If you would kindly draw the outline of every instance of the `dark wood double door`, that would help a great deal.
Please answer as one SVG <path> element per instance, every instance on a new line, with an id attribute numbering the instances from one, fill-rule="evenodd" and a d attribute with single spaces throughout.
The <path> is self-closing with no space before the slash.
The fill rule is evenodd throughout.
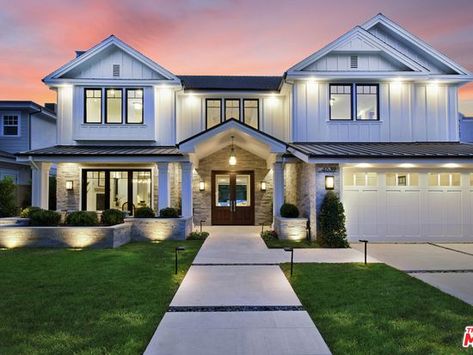
<path id="1" fill-rule="evenodd" d="M 211 204 L 212 210 L 212 225 L 254 225 L 255 216 L 254 209 L 255 196 L 254 189 L 254 171 L 212 171 L 212 200 Z"/>

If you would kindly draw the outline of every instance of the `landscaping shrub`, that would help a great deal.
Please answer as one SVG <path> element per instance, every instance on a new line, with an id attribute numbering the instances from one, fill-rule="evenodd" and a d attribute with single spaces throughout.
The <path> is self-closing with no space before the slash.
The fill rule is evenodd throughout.
<path id="1" fill-rule="evenodd" d="M 288 218 L 295 218 L 299 217 L 299 212 L 298 208 L 294 205 L 289 203 L 285 203 L 281 206 L 280 211 L 281 217 Z"/>
<path id="2" fill-rule="evenodd" d="M 261 232 L 261 237 L 266 240 L 277 239 L 278 239 L 278 236 L 276 231 L 272 230 L 266 230 Z"/>
<path id="3" fill-rule="evenodd" d="M 146 207 L 136 208 L 134 215 L 135 218 L 152 218 L 156 217 L 155 213 L 152 208 Z"/>
<path id="4" fill-rule="evenodd" d="M 35 226 L 58 226 L 61 220 L 61 216 L 59 212 L 52 211 L 40 209 L 39 210 L 35 210 L 30 213 L 30 225 Z"/>
<path id="5" fill-rule="evenodd" d="M 103 211 L 101 218 L 102 223 L 106 225 L 114 225 L 124 223 L 124 212 L 121 211 L 116 209 L 109 209 Z"/>
<path id="6" fill-rule="evenodd" d="M 328 191 L 322 203 L 318 219 L 318 226 L 317 241 L 322 247 L 335 248 L 345 248 L 349 247 L 345 225 L 345 216 L 343 204 L 341 203 L 337 194 L 332 191 Z"/>
<path id="7" fill-rule="evenodd" d="M 66 223 L 67 225 L 78 226 L 94 226 L 98 225 L 99 221 L 98 220 L 97 214 L 96 212 L 88 211 L 76 211 L 67 215 L 66 219 Z"/>
<path id="8" fill-rule="evenodd" d="M 30 206 L 25 208 L 20 212 L 20 217 L 25 218 L 29 218 L 31 214 L 32 213 L 36 211 L 42 210 L 41 208 L 37 207 Z"/>
<path id="9" fill-rule="evenodd" d="M 205 240 L 209 235 L 209 233 L 204 231 L 200 232 L 195 231 L 190 233 L 187 239 L 190 240 Z"/>
<path id="10" fill-rule="evenodd" d="M 169 207 L 170 208 L 165 208 L 160 210 L 159 212 L 159 216 L 163 218 L 177 218 L 179 217 L 179 213 L 177 209 Z"/>
<path id="11" fill-rule="evenodd" d="M 13 181 L 12 178 L 7 176 L 0 181 L 0 217 L 9 217 L 16 216 L 18 212 L 18 208 L 16 202 L 16 186 Z"/>

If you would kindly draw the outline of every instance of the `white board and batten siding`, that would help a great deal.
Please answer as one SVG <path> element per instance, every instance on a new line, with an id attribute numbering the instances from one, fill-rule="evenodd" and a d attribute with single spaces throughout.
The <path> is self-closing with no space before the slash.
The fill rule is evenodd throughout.
<path id="1" fill-rule="evenodd" d="M 458 121 L 457 90 L 455 86 L 407 82 L 379 82 L 379 121 L 358 120 L 346 121 L 329 120 L 329 81 L 308 81 L 296 81 L 293 87 L 293 141 L 300 142 L 405 142 L 420 141 L 458 141 Z"/>
<path id="2" fill-rule="evenodd" d="M 419 184 L 415 186 L 387 186 L 386 181 L 387 170 L 370 170 L 377 174 L 377 182 L 372 186 L 348 186 L 344 184 L 342 198 L 347 218 L 346 223 L 349 240 L 354 241 L 365 239 L 375 242 L 473 242 L 473 188 L 469 171 L 461 171 L 461 186 L 439 187 L 433 187 L 428 185 L 428 172 L 424 170 L 412 171 L 418 174 Z M 344 176 L 348 172 L 344 168 Z"/>

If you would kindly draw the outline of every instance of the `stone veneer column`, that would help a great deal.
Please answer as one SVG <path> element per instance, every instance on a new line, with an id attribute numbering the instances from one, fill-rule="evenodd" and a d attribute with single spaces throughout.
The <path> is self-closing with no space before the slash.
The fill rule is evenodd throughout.
<path id="1" fill-rule="evenodd" d="M 188 162 L 181 162 L 181 171 L 182 177 L 181 181 L 182 195 L 181 199 L 182 201 L 182 217 L 192 217 L 193 213 L 193 188 L 192 183 L 193 167 L 192 163 Z"/>
<path id="2" fill-rule="evenodd" d="M 280 216 L 280 209 L 284 201 L 284 174 L 283 163 L 279 162 L 273 163 L 273 216 Z"/>
<path id="3" fill-rule="evenodd" d="M 32 206 L 47 209 L 49 208 L 49 174 L 51 163 L 45 162 L 36 162 L 32 167 Z"/>
<path id="4" fill-rule="evenodd" d="M 158 170 L 158 210 L 170 207 L 170 190 L 169 167 L 169 162 L 157 162 Z"/>

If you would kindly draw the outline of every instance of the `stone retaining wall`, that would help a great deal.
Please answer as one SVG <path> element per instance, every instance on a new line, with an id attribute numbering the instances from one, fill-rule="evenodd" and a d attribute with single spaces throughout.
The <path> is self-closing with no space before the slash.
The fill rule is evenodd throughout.
<path id="1" fill-rule="evenodd" d="M 185 240 L 192 230 L 192 217 L 187 218 L 126 218 L 125 220 L 128 225 L 130 225 L 130 230 L 131 240 L 138 241 L 161 240 Z"/>
<path id="2" fill-rule="evenodd" d="M 307 237 L 306 231 L 308 218 L 292 218 L 274 217 L 274 229 L 277 234 L 279 239 L 284 240 L 301 240 Z"/>

